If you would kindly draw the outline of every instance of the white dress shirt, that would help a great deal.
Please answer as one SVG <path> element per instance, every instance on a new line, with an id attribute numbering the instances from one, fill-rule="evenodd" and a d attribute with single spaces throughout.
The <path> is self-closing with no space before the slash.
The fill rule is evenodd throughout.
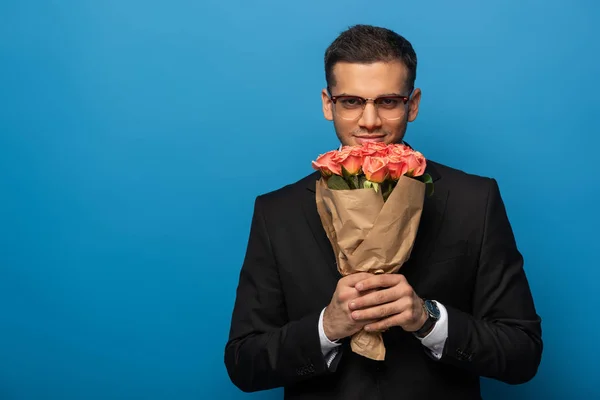
<path id="1" fill-rule="evenodd" d="M 436 301 L 435 302 L 440 312 L 440 317 L 429 334 L 423 338 L 420 338 L 415 335 L 416 338 L 421 341 L 422 345 L 428 348 L 428 349 L 435 358 L 440 359 L 442 355 L 443 350 L 448 334 L 448 316 L 447 311 L 443 305 Z M 325 309 L 323 309 L 320 315 L 318 326 L 319 337 L 320 337 L 321 350 L 326 362 L 327 366 L 330 366 L 338 352 L 338 347 L 340 343 L 336 341 L 334 342 L 329 340 L 325 334 L 323 326 L 323 316 Z"/>

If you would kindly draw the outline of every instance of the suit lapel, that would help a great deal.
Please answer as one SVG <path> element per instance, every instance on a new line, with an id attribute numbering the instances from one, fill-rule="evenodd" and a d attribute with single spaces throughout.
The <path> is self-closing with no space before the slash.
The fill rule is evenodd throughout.
<path id="1" fill-rule="evenodd" d="M 414 264 L 410 261 L 425 261 L 432 255 L 435 250 L 435 246 L 444 218 L 448 196 L 448 192 L 444 185 L 440 185 L 438 181 L 442 178 L 436 166 L 436 163 L 428 160 L 425 173 L 430 175 L 434 184 L 434 194 L 430 197 L 425 197 L 422 215 L 412 252 L 407 264 Z M 402 142 L 411 149 L 413 148 L 406 142 Z"/>
<path id="2" fill-rule="evenodd" d="M 416 261 L 425 261 L 432 255 L 435 250 L 435 245 L 445 216 L 448 192 L 444 185 L 441 185 L 439 181 L 441 178 L 434 163 L 429 162 L 426 172 L 430 174 L 434 183 L 434 192 L 433 196 L 425 198 L 422 215 L 414 245 L 409 262 L 413 260 Z"/>
<path id="3" fill-rule="evenodd" d="M 317 210 L 315 192 L 316 183 L 320 176 L 320 172 L 310 175 L 306 189 L 303 194 L 302 205 L 305 217 L 318 247 L 328 268 L 336 279 L 336 281 L 341 278 L 341 275 L 337 269 L 336 260 L 333 249 L 322 225 L 320 217 Z"/>

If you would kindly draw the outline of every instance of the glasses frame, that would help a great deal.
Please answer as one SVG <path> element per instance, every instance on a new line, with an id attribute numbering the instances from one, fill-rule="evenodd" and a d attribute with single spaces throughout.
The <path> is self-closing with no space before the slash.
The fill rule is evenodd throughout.
<path id="1" fill-rule="evenodd" d="M 351 121 L 360 119 L 362 116 L 367 103 L 372 102 L 375 107 L 380 118 L 388 120 L 397 120 L 402 118 L 402 116 L 395 118 L 387 118 L 383 117 L 379 114 L 379 110 L 376 101 L 380 99 L 392 98 L 395 99 L 401 99 L 405 106 L 408 102 L 413 92 L 414 88 L 411 88 L 409 94 L 405 96 L 399 95 L 389 95 L 379 96 L 375 98 L 365 98 L 361 96 L 355 95 L 342 95 L 336 96 L 332 95 L 330 90 L 328 86 L 327 90 L 329 94 L 330 99 L 334 105 L 337 105 L 337 99 L 349 97 L 363 100 L 362 111 L 358 116 L 354 118 L 345 118 L 340 115 L 340 118 Z"/>

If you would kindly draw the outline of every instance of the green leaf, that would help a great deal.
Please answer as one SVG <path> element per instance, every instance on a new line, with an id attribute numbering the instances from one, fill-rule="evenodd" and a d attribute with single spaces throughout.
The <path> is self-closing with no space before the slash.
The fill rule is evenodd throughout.
<path id="1" fill-rule="evenodd" d="M 426 185 L 426 193 L 428 197 L 432 196 L 434 193 L 434 188 L 433 181 L 430 175 L 428 174 L 424 174 L 423 177 L 423 181 Z"/>
<path id="2" fill-rule="evenodd" d="M 333 175 L 327 180 L 327 184 L 328 188 L 335 190 L 350 190 L 350 188 L 348 184 L 341 176 L 337 175 Z"/>
<path id="3" fill-rule="evenodd" d="M 360 174 L 362 175 L 358 176 L 358 183 L 357 187 L 362 188 L 366 188 L 365 186 L 366 178 L 364 174 Z"/>
<path id="4" fill-rule="evenodd" d="M 342 173 L 342 175 L 344 179 L 349 185 L 350 189 L 356 189 L 360 188 L 358 180 L 358 176 L 350 174 L 346 168 L 342 165 L 341 167 Z"/>
<path id="5" fill-rule="evenodd" d="M 390 181 L 386 181 L 383 186 L 384 188 L 382 192 L 383 196 L 384 202 L 387 201 L 387 200 L 391 194 L 394 188 L 394 184 Z"/>
<path id="6" fill-rule="evenodd" d="M 372 188 L 376 191 L 374 192 L 379 192 L 380 186 L 380 184 L 378 183 L 367 180 L 364 183 L 364 188 Z"/>
<path id="7" fill-rule="evenodd" d="M 426 184 L 426 193 L 428 197 L 431 197 L 434 193 L 434 186 L 432 182 Z"/>

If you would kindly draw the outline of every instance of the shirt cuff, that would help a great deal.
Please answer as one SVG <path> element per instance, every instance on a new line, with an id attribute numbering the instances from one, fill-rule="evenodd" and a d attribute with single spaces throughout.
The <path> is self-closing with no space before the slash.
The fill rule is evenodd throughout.
<path id="1" fill-rule="evenodd" d="M 323 356 L 325 356 L 332 350 L 336 348 L 342 344 L 338 342 L 333 342 L 328 339 L 324 331 L 323 324 L 323 317 L 325 309 L 324 308 L 321 312 L 318 323 L 318 328 L 320 341 L 321 349 Z"/>
<path id="2" fill-rule="evenodd" d="M 429 334 L 423 338 L 418 338 L 424 346 L 428 348 L 436 359 L 440 359 L 442 355 L 446 340 L 448 336 L 448 314 L 446 308 L 440 303 L 434 300 L 440 312 L 440 317 Z"/>
<path id="3" fill-rule="evenodd" d="M 323 326 L 323 317 L 325 309 L 324 308 L 321 312 L 319 319 L 318 327 L 321 349 L 324 358 L 328 369 L 340 350 L 338 348 L 342 343 L 334 342 L 330 341 L 325 334 Z"/>

